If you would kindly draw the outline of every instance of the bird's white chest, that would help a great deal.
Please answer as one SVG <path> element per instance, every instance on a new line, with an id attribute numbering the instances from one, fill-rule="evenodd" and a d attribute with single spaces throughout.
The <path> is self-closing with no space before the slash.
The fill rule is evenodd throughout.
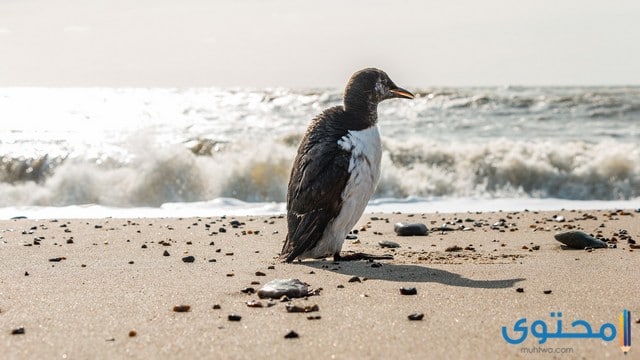
<path id="1" fill-rule="evenodd" d="M 348 171 L 350 175 L 345 187 L 341 194 L 342 205 L 339 214 L 330 223 L 323 235 L 323 240 L 316 250 L 318 257 L 339 252 L 347 234 L 356 224 L 362 215 L 367 204 L 374 192 L 380 176 L 380 166 L 382 150 L 379 129 L 375 126 L 370 128 L 358 131 L 350 131 L 338 141 L 338 145 L 351 154 Z"/>
<path id="2" fill-rule="evenodd" d="M 380 173 L 380 165 L 382 149 L 379 131 L 376 125 L 366 129 L 357 131 L 350 131 L 338 141 L 338 145 L 345 150 L 350 152 L 351 154 L 348 170 L 350 174 L 350 180 L 356 180 L 360 183 L 366 183 L 371 182 L 374 188 L 377 183 Z"/>

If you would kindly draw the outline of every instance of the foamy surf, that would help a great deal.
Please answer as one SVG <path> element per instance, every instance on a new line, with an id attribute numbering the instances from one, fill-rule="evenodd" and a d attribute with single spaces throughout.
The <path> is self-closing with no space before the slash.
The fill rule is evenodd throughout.
<path id="1" fill-rule="evenodd" d="M 0 206 L 9 218 L 21 211 L 37 214 L 59 213 L 61 209 L 71 214 L 133 214 L 221 214 L 276 213 L 283 210 L 290 167 L 300 138 L 314 114 L 340 103 L 340 90 L 238 89 L 19 89 L 0 89 Z M 379 107 L 383 145 L 382 176 L 369 210 L 381 199 L 390 197 L 394 212 L 414 208 L 414 203 L 405 199 L 422 199 L 412 212 L 457 211 L 457 201 L 469 209 L 490 210 L 524 209 L 531 201 L 539 210 L 589 206 L 594 208 L 633 207 L 640 194 L 640 87 L 597 87 L 593 88 L 502 88 L 418 90 L 418 98 L 409 102 L 387 102 Z M 216 204 L 214 199 L 236 199 L 246 205 Z M 270 204 L 278 204 L 273 212 L 266 211 Z"/>
<path id="2" fill-rule="evenodd" d="M 280 216 L 286 213 L 286 204 L 281 202 L 246 202 L 230 198 L 220 198 L 209 201 L 184 203 L 169 203 L 156 207 L 139 207 L 121 208 L 96 205 L 74 205 L 58 207 L 29 206 L 0 208 L 0 219 L 24 218 L 35 219 L 112 218 L 176 218 L 199 217 L 240 216 Z M 640 198 L 626 201 L 570 200 L 549 198 L 545 199 L 523 198 L 432 198 L 428 199 L 412 197 L 407 199 L 381 198 L 369 202 L 364 214 L 387 213 L 416 213 L 420 214 L 447 213 L 504 212 L 529 211 L 558 211 L 566 209 L 577 210 L 627 210 L 640 211 Z M 365 216 L 361 221 L 367 221 Z"/>

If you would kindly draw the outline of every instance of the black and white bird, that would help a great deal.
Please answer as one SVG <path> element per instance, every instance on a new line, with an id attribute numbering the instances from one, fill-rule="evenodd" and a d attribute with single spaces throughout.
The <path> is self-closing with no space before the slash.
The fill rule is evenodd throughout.
<path id="1" fill-rule="evenodd" d="M 367 68 L 353 74 L 345 89 L 342 106 L 329 108 L 313 119 L 299 146 L 289 180 L 287 199 L 287 217 L 288 233 L 280 255 L 284 261 L 291 262 L 296 259 L 333 257 L 337 260 L 346 259 L 339 254 L 345 238 L 358 221 L 375 189 L 379 179 L 382 150 L 380 136 L 377 124 L 377 105 L 384 100 L 394 98 L 414 98 L 413 94 L 395 85 L 385 72 L 374 68 Z"/>

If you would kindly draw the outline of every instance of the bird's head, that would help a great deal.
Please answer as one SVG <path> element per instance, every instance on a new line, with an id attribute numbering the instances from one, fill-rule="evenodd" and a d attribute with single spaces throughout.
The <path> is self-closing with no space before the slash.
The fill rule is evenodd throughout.
<path id="1" fill-rule="evenodd" d="M 384 71 L 373 68 L 367 68 L 354 73 L 351 77 L 346 87 L 344 94 L 345 109 L 353 108 L 353 109 L 365 107 L 375 109 L 380 102 L 387 99 L 396 98 L 414 99 L 414 95 L 410 92 L 397 86 Z"/>

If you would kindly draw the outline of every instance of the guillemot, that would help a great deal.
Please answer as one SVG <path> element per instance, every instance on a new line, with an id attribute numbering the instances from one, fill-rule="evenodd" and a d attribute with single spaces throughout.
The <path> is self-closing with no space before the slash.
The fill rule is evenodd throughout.
<path id="1" fill-rule="evenodd" d="M 289 263 L 296 259 L 333 257 L 337 260 L 349 260 L 359 258 L 371 258 L 366 254 L 346 257 L 339 255 L 346 236 L 361 216 L 379 180 L 382 150 L 380 136 L 377 125 L 377 105 L 384 100 L 394 98 L 414 98 L 412 93 L 395 85 L 384 71 L 368 67 L 353 74 L 344 90 L 343 105 L 329 108 L 313 119 L 300 143 L 290 176 L 287 197 L 287 219 L 288 231 L 280 258 Z"/>

